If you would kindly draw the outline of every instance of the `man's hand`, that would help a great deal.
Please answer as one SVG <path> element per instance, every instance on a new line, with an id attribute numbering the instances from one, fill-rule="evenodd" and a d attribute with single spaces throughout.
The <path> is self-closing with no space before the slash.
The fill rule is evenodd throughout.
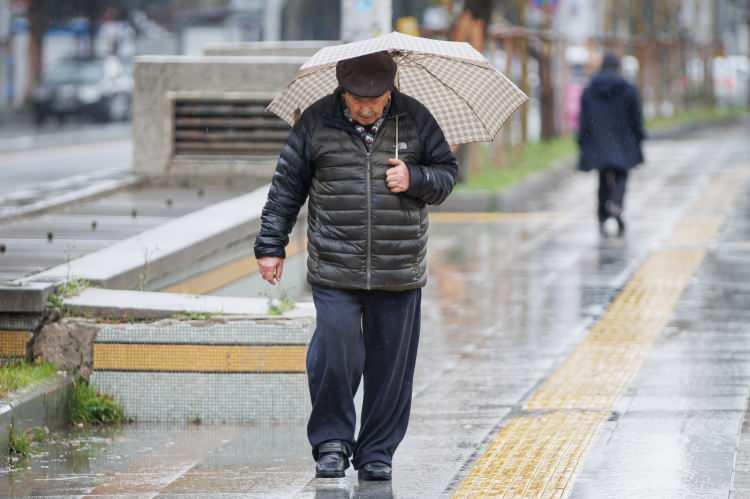
<path id="1" fill-rule="evenodd" d="M 400 193 L 404 192 L 409 188 L 410 182 L 410 176 L 408 168 L 403 161 L 393 158 L 387 160 L 392 167 L 387 170 L 386 175 L 386 182 L 390 191 L 394 193 Z"/>
<path id="2" fill-rule="evenodd" d="M 273 285 L 277 284 L 281 280 L 283 272 L 284 259 L 280 257 L 261 257 L 257 261 L 262 278 L 266 281 Z"/>

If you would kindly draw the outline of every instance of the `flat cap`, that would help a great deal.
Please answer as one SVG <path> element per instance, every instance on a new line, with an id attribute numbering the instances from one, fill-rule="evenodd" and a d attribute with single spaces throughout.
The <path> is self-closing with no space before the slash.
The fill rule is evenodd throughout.
<path id="1" fill-rule="evenodd" d="M 393 88 L 397 65 L 387 51 L 379 52 L 339 61 L 336 67 L 336 75 L 340 86 L 348 92 L 360 97 L 377 97 L 382 95 Z"/>

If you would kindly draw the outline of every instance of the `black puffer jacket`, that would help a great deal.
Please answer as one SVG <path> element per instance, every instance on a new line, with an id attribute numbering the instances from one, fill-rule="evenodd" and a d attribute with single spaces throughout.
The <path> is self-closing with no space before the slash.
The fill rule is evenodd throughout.
<path id="1" fill-rule="evenodd" d="M 260 232 L 255 241 L 256 258 L 267 256 L 285 256 L 284 250 L 300 209 L 309 194 L 308 221 L 308 280 L 312 283 L 347 289 L 373 289 L 397 291 L 422 287 L 426 282 L 426 252 L 428 221 L 425 204 L 441 204 L 453 189 L 457 170 L 456 160 L 435 120 L 424 106 L 412 98 L 394 91 L 388 113 L 370 154 L 352 125 L 344 117 L 341 97 L 338 91 L 315 103 L 305 111 L 290 133 L 287 143 L 282 150 L 262 216 Z M 395 156 L 397 121 L 398 128 L 399 158 L 405 162 L 410 171 L 410 187 L 406 193 L 394 194 L 388 190 L 385 179 L 389 159 Z"/>

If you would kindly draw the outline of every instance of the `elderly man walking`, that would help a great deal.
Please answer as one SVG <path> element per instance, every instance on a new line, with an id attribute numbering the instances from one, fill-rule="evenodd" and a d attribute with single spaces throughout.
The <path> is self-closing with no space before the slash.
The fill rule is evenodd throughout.
<path id="1" fill-rule="evenodd" d="M 307 108 L 294 126 L 281 153 L 262 216 L 261 229 L 254 246 L 263 279 L 273 284 L 281 280 L 288 237 L 302 205 L 308 197 L 308 276 L 317 313 L 316 329 L 307 352 L 307 370 L 312 408 L 307 430 L 318 477 L 343 477 L 351 459 L 360 480 L 390 480 L 393 455 L 406 432 L 410 412 L 413 378 L 420 328 L 421 288 L 426 284 L 426 252 L 428 223 L 426 205 L 442 203 L 453 189 L 457 171 L 457 162 L 435 119 L 421 103 L 393 88 L 397 65 L 386 51 L 340 61 L 335 69 L 340 88 Z M 354 398 L 363 377 L 364 394 L 359 435 L 355 438 L 356 415 Z"/>
<path id="2" fill-rule="evenodd" d="M 612 217 L 618 224 L 618 234 L 621 238 L 625 232 L 625 223 L 623 218 L 624 200 L 629 170 L 644 161 L 641 145 L 646 136 L 643 126 L 640 100 L 638 90 L 619 74 L 620 62 L 616 55 L 609 53 L 604 57 L 601 69 L 593 78 L 582 94 L 578 139 L 580 150 L 579 170 L 586 171 L 594 169 L 599 170 L 599 184 L 597 213 L 600 231 L 603 237 L 609 237 L 604 223 Z"/>

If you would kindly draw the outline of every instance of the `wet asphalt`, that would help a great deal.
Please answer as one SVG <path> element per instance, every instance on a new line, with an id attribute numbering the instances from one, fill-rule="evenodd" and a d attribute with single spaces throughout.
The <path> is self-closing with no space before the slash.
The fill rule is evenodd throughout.
<path id="1" fill-rule="evenodd" d="M 626 208 L 628 232 L 625 238 L 601 239 L 595 223 L 595 176 L 576 175 L 545 199 L 530 199 L 515 212 L 472 217 L 466 214 L 433 214 L 430 231 L 430 278 L 423 300 L 423 323 L 410 429 L 395 457 L 393 483 L 359 483 L 352 471 L 342 480 L 312 480 L 313 463 L 306 440 L 304 421 L 261 425 L 209 426 L 166 426 L 134 424 L 111 430 L 75 430 L 53 434 L 47 442 L 35 445 L 33 458 L 0 471 L 0 496 L 89 497 L 451 497 L 491 437 L 522 408 L 524 402 L 572 352 L 652 251 L 658 250 L 688 207 L 707 190 L 713 178 L 728 169 L 750 169 L 750 125 L 701 132 L 681 140 L 648 143 L 647 162 L 631 177 Z M 677 304 L 671 319 L 647 353 L 646 359 L 589 446 L 564 493 L 574 497 L 750 497 L 750 423 L 745 423 L 750 381 L 750 183 L 746 184 L 728 214 L 719 233 Z"/>

